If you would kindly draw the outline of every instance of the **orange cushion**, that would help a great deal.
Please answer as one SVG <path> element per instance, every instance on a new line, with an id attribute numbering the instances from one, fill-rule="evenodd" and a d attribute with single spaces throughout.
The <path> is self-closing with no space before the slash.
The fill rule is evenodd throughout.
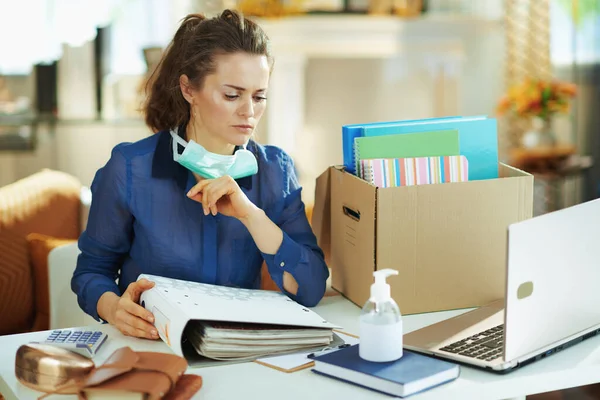
<path id="1" fill-rule="evenodd" d="M 25 236 L 10 229 L 4 229 L 0 225 L 0 335 L 29 332 L 34 316 L 33 293 L 33 279 L 30 265 L 27 242 Z"/>
<path id="2" fill-rule="evenodd" d="M 49 288 L 48 265 L 48 256 L 51 250 L 58 247 L 75 242 L 77 241 L 73 239 L 62 239 L 36 233 L 32 233 L 26 236 L 28 244 L 33 276 L 34 285 L 35 315 L 32 331 L 49 330 Z"/>
<path id="3" fill-rule="evenodd" d="M 57 237 L 76 239 L 80 233 L 81 205 L 80 196 L 81 186 L 77 179 L 63 172 L 44 170 L 0 188 L 0 335 L 7 334 L 22 333 L 30 331 L 35 317 L 34 280 L 26 235 L 35 232 Z"/>

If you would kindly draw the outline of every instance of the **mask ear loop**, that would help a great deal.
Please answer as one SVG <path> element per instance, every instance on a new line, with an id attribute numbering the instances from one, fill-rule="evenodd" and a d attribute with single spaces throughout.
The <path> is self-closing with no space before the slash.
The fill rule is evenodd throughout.
<path id="1" fill-rule="evenodd" d="M 185 149 L 185 146 L 186 148 L 188 143 L 184 140 L 173 130 L 171 130 L 170 133 L 172 137 L 173 141 L 172 140 L 173 152 L 173 156 L 175 161 L 179 161 L 180 155 L 178 152 L 178 144 L 182 145 Z"/>

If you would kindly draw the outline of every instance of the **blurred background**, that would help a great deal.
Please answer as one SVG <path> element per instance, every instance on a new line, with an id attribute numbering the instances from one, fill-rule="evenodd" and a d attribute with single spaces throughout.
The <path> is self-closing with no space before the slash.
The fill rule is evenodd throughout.
<path id="1" fill-rule="evenodd" d="M 592 0 L 104 0 L 22 0 L 0 2 L 0 188 L 46 168 L 66 172 L 88 186 L 117 143 L 138 140 L 150 134 L 138 110 L 144 98 L 144 83 L 186 13 L 199 12 L 214 14 L 227 7 L 237 8 L 258 21 L 271 37 L 276 65 L 271 81 L 268 109 L 257 131 L 258 141 L 282 146 L 296 161 L 307 205 L 313 202 L 315 178 L 329 165 L 342 163 L 341 125 L 353 123 L 459 115 L 498 116 L 501 161 L 536 173 L 536 214 L 600 196 L 600 168 L 592 162 L 600 157 L 598 114 L 600 107 L 600 33 L 599 2 Z M 534 103 L 551 92 L 537 89 L 556 79 L 577 89 L 541 119 Z M 533 78 L 536 89 L 523 86 Z"/>

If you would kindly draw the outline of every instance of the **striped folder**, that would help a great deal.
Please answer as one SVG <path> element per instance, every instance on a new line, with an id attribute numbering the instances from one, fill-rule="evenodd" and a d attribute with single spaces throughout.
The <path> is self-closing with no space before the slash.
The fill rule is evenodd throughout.
<path id="1" fill-rule="evenodd" d="M 360 177 L 370 183 L 380 188 L 391 187 L 454 182 L 463 182 L 468 181 L 468 161 L 464 155 L 457 156 L 424 157 L 406 158 L 372 159 L 364 159 L 360 161 Z"/>

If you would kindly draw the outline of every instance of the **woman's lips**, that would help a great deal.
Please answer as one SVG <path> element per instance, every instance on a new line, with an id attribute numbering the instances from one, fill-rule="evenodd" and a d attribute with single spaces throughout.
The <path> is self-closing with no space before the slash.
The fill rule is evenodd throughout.
<path id="1" fill-rule="evenodd" d="M 234 125 L 233 127 L 239 131 L 245 133 L 252 133 L 253 129 L 254 129 L 253 126 L 249 125 Z"/>

